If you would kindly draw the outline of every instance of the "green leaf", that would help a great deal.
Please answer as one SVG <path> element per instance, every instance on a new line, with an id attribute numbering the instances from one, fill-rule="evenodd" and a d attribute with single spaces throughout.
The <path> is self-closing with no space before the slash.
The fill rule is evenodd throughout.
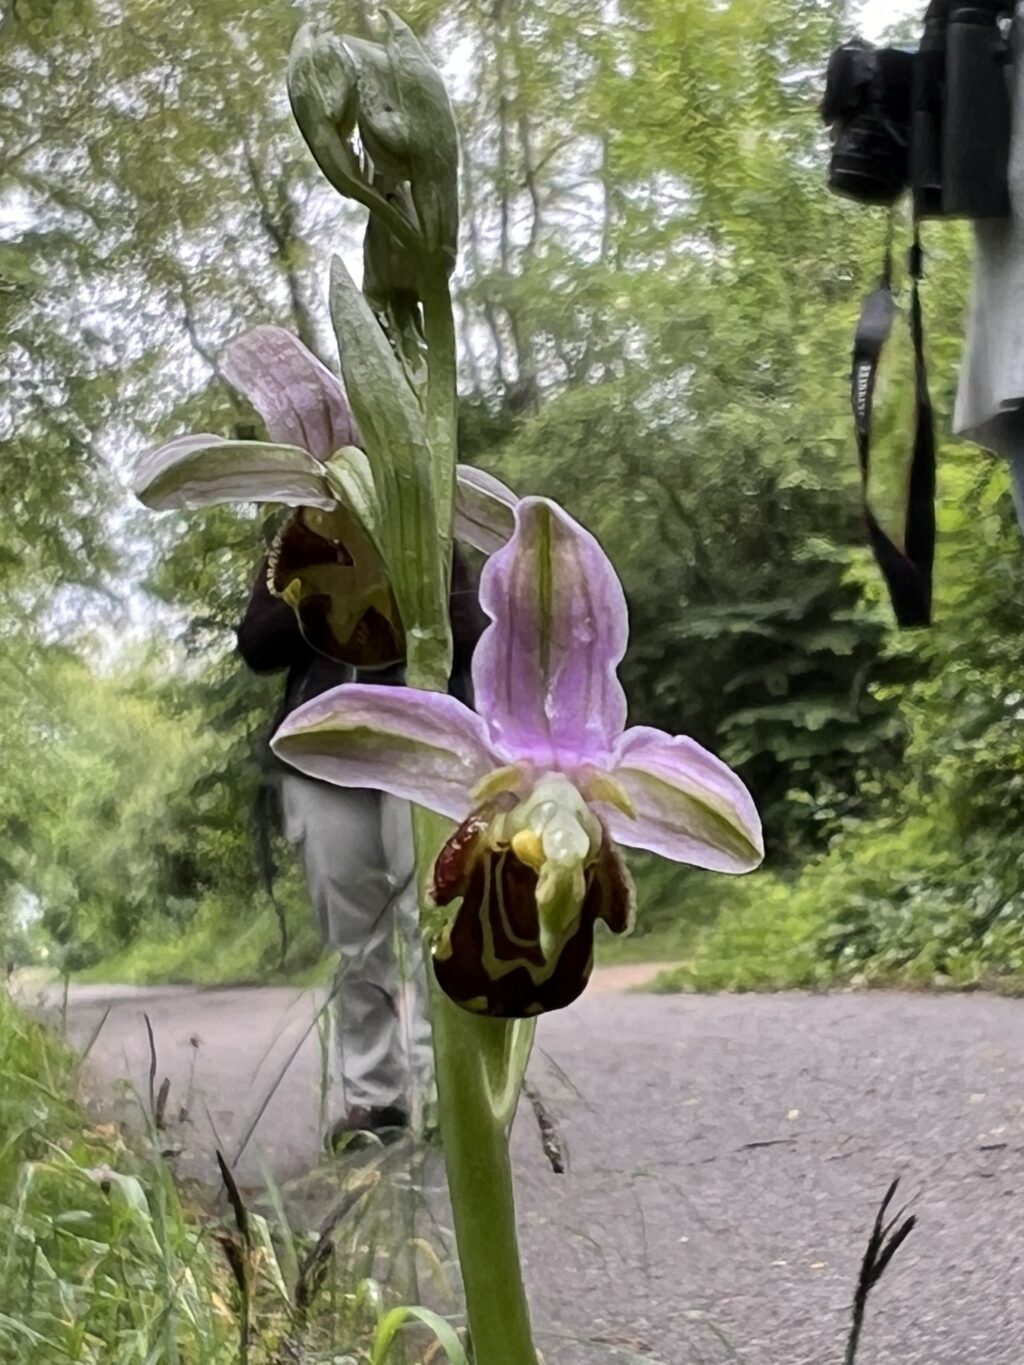
<path id="1" fill-rule="evenodd" d="M 431 1330 L 444 1351 L 450 1365 L 469 1365 L 469 1359 L 454 1329 L 436 1313 L 421 1307 L 400 1307 L 392 1310 L 383 1317 L 376 1331 L 371 1350 L 371 1365 L 386 1365 L 390 1349 L 399 1331 L 410 1322 L 419 1321 Z"/>
<path id="2" fill-rule="evenodd" d="M 381 512 L 381 522 L 377 537 L 406 631 L 409 677 L 419 679 L 417 685 L 445 689 L 450 668 L 450 644 L 448 623 L 447 548 L 439 530 L 432 489 L 430 460 L 421 408 L 380 325 L 339 257 L 332 259 L 330 301 L 347 393 L 364 439 Z"/>
<path id="3" fill-rule="evenodd" d="M 364 452 L 354 447 L 346 447 L 334 453 L 326 466 L 327 481 L 338 499 L 354 512 L 383 557 L 381 537 L 383 529 L 383 514 L 370 462 Z"/>
<path id="4" fill-rule="evenodd" d="M 414 473 L 421 467 L 426 472 L 425 439 L 423 413 L 400 364 L 363 294 L 357 287 L 340 257 L 332 258 L 330 281 L 330 311 L 338 342 L 345 388 L 374 465 L 375 479 L 380 480 L 377 452 L 385 464 L 392 461 L 397 468 Z"/>

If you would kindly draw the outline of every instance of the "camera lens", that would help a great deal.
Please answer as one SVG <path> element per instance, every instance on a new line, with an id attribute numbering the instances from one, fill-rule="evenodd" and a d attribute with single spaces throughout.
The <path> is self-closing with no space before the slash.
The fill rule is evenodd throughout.
<path id="1" fill-rule="evenodd" d="M 893 204 L 907 187 L 909 168 L 909 141 L 913 53 L 902 49 L 877 49 L 859 40 L 840 47 L 830 61 L 822 115 L 833 126 L 834 139 L 829 178 L 831 189 L 838 194 L 872 206 Z"/>

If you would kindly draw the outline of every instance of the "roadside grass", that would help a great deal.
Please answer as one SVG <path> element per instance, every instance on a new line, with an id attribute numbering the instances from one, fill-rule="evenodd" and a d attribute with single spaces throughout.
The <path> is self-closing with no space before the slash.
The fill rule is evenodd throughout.
<path id="1" fill-rule="evenodd" d="M 0 1360 L 5 1365 L 395 1365 L 469 1365 L 449 1229 L 431 1194 L 438 1154 L 422 1144 L 398 1145 L 323 1165 L 282 1191 L 267 1174 L 264 1193 L 239 1190 L 226 1166 L 220 1191 L 180 1183 L 161 1151 L 166 1138 L 140 1103 L 140 1135 L 128 1140 L 118 1125 L 93 1123 L 74 1098 L 82 1062 L 51 1032 L 25 1016 L 0 988 Z M 541 1332 L 542 1339 L 590 1347 L 595 1359 L 655 1365 L 650 1358 L 595 1339 Z"/>
<path id="2" fill-rule="evenodd" d="M 867 987 L 964 991 L 982 989 L 1024 995 L 1024 887 L 1017 855 L 1000 860 L 992 856 L 991 839 L 967 840 L 954 827 L 936 832 L 937 817 L 878 819 L 850 826 L 824 855 L 792 873 L 764 870 L 739 879 L 695 877 L 694 890 L 704 906 L 694 929 L 680 932 L 675 965 L 652 983 L 653 991 L 741 991 Z"/>
<path id="3" fill-rule="evenodd" d="M 401 1182 L 385 1178 L 372 1160 L 347 1173 L 321 1203 L 325 1211 L 318 1234 L 291 1229 L 280 1192 L 271 1185 L 260 1211 L 247 1205 L 226 1174 L 228 1198 L 179 1185 L 157 1142 L 127 1142 L 116 1125 L 92 1125 L 74 1098 L 81 1062 L 43 1027 L 27 1019 L 0 990 L 0 1352 L 4 1365 L 240 1365 L 336 1364 L 371 1365 L 409 1357 L 467 1365 L 456 1327 L 424 1307 L 406 1308 L 398 1297 L 401 1287 L 416 1285 L 416 1267 L 425 1263 L 439 1285 L 447 1286 L 450 1269 L 427 1244 L 405 1247 L 393 1202 Z"/>
<path id="4" fill-rule="evenodd" d="M 848 980 L 834 963 L 827 962 L 821 952 L 820 933 L 824 920 L 819 908 L 794 891 L 793 886 L 773 873 L 757 873 L 746 879 L 700 878 L 707 890 L 709 912 L 704 921 L 676 939 L 675 964 L 655 978 L 647 989 L 655 993 L 696 992 L 740 992 L 822 988 Z"/>
<path id="5" fill-rule="evenodd" d="M 148 1140 L 126 1141 L 117 1125 L 93 1125 L 74 1099 L 82 1061 L 44 1028 L 24 1016 L 0 989 L 0 1360 L 9 1365 L 306 1365 L 471 1364 L 460 1336 L 452 1266 L 435 1250 L 451 1239 L 441 1226 L 429 1240 L 417 1232 L 417 1211 L 430 1207 L 424 1193 L 425 1161 L 387 1149 L 332 1174 L 313 1173 L 319 1230 L 307 1234 L 292 1227 L 283 1194 L 270 1179 L 258 1203 L 239 1190 L 223 1161 L 221 1196 L 179 1185 L 162 1153 L 159 1126 L 140 1104 Z M 879 1211 L 856 1286 L 845 1362 L 855 1362 L 869 1296 L 914 1225 L 913 1217 L 888 1216 L 898 1182 L 893 1183 Z M 654 1365 L 647 1357 L 610 1348 L 607 1357 Z M 431 1297 L 445 1315 L 408 1301 Z"/>

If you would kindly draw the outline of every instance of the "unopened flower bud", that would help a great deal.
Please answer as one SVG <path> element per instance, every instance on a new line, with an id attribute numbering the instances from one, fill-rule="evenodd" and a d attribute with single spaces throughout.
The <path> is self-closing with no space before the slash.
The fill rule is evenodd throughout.
<path id="1" fill-rule="evenodd" d="M 418 267 L 414 253 L 397 240 L 375 214 L 370 213 L 364 240 L 363 292 L 377 313 L 390 312 L 398 318 L 414 313 L 419 303 Z M 390 183 L 382 179 L 375 182 L 376 186 L 389 202 L 397 205 L 411 217 L 413 211 L 408 189 L 405 185 Z"/>
<path id="2" fill-rule="evenodd" d="M 458 143 L 454 118 L 443 80 L 409 27 L 388 11 L 388 37 L 383 43 L 355 37 L 316 36 L 308 25 L 298 33 L 289 64 L 289 92 L 296 121 L 324 174 L 339 191 L 373 209 L 381 203 L 377 179 L 408 185 L 411 202 L 401 216 L 425 249 L 421 266 L 451 270 L 455 262 L 458 228 Z M 369 164 L 358 153 L 351 137 L 356 129 Z"/>
<path id="3" fill-rule="evenodd" d="M 365 182 L 356 152 L 350 141 L 356 126 L 359 103 L 358 75 L 355 64 L 343 41 L 331 35 L 317 35 L 310 24 L 299 29 L 291 51 L 288 67 L 288 92 L 295 120 L 316 161 L 331 184 L 346 197 L 360 198 Z"/>
<path id="4" fill-rule="evenodd" d="M 458 224 L 458 136 L 453 112 L 443 80 L 409 27 L 389 10 L 386 14 L 389 30 L 387 52 L 407 120 L 409 179 L 413 199 L 428 250 L 439 254 L 453 267 L 457 248 Z"/>

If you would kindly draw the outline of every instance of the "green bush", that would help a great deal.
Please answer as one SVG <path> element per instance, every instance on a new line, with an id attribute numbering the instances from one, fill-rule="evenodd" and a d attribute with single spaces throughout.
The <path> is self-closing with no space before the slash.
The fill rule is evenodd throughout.
<path id="1" fill-rule="evenodd" d="M 983 985 L 1015 990 L 1024 983 L 1024 904 L 1018 856 L 998 858 L 997 841 L 984 831 L 968 841 L 957 841 L 947 812 L 938 807 L 925 814 L 863 822 L 837 836 L 829 853 L 792 878 L 764 872 L 736 884 L 732 898 L 722 898 L 715 922 L 696 934 L 685 963 L 660 977 L 658 990 L 734 990 L 798 988 L 848 984 L 879 984 L 967 988 Z"/>
<path id="2" fill-rule="evenodd" d="M 243 914 L 235 897 L 215 893 L 207 894 L 181 929 L 155 916 L 136 940 L 77 975 L 77 980 L 139 984 L 237 985 L 281 981 L 303 982 L 331 970 L 297 869 L 292 869 L 277 882 L 274 898 L 287 926 L 288 952 L 282 957 L 281 923 L 266 897 L 261 895 Z"/>

